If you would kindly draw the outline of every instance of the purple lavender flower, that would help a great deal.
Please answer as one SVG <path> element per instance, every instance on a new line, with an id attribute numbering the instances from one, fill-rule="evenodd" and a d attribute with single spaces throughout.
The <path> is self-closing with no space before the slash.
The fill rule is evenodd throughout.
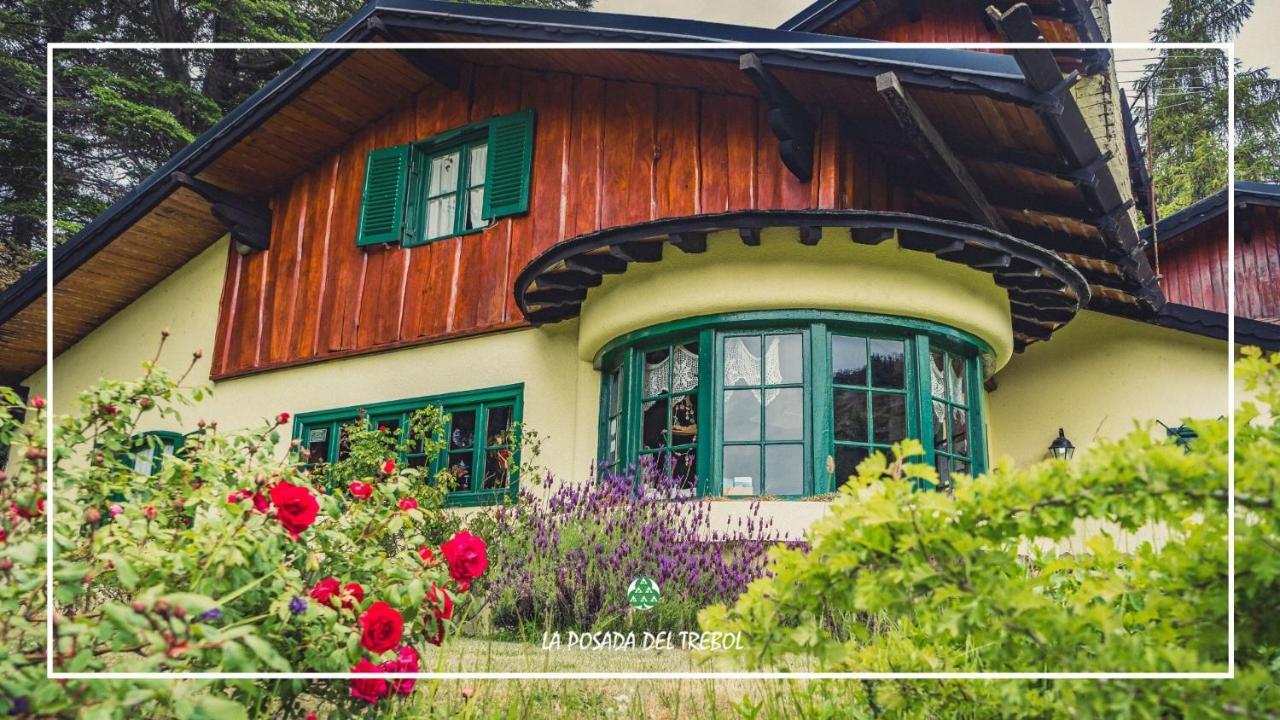
<path id="1" fill-rule="evenodd" d="M 223 615 L 221 609 L 215 607 L 201 614 L 198 619 L 204 622 L 210 622 L 222 619 Z"/>
<path id="2" fill-rule="evenodd" d="M 299 596 L 294 596 L 289 603 L 289 609 L 295 616 L 303 614 L 307 610 L 308 604 L 306 600 Z"/>

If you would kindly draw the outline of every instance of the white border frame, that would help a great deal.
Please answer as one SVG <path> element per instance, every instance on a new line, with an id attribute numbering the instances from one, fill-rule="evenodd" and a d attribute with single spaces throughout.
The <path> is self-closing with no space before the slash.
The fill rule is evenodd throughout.
<path id="1" fill-rule="evenodd" d="M 46 49 L 46 215 L 47 233 L 46 316 L 46 398 L 53 399 L 53 292 L 54 224 L 53 201 L 53 53 L 62 50 L 109 50 L 310 49 L 387 50 L 414 49 L 580 49 L 645 50 L 714 48 L 801 50 L 844 49 L 959 49 L 964 50 L 1071 49 L 1143 50 L 1178 49 L 1217 50 L 1228 58 L 1228 267 L 1228 409 L 1228 638 L 1227 672 L 809 672 L 512 672 L 385 673 L 376 676 L 392 679 L 511 680 L 703 680 L 858 679 L 881 680 L 908 679 L 1007 680 L 1057 679 L 1175 679 L 1230 680 L 1235 678 L 1235 370 L 1235 158 L 1235 43 L 869 43 L 864 42 L 796 43 L 693 42 L 689 43 L 546 43 L 524 42 L 466 43 L 361 42 L 357 43 L 130 43 L 108 42 L 100 43 L 48 43 Z M 339 672 L 58 672 L 54 667 L 53 596 L 53 523 L 55 504 L 52 462 L 46 474 L 46 677 L 51 680 L 88 679 L 212 680 L 259 679 L 353 680 L 372 676 L 365 673 Z M 47 422 L 47 444 L 54 447 L 52 415 Z"/>

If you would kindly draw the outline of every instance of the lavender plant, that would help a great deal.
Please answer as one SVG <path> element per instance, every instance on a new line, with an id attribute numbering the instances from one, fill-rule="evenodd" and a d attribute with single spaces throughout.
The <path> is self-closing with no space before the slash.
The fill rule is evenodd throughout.
<path id="1" fill-rule="evenodd" d="M 481 533 L 494 540 L 490 548 L 492 567 L 487 586 L 490 617 L 495 630 L 532 638 L 544 632 L 625 629 L 643 631 L 696 629 L 696 614 L 700 608 L 737 597 L 751 581 L 763 575 L 769 548 L 781 541 L 770 520 L 760 515 L 758 502 L 750 503 L 747 515 L 714 524 L 707 499 L 687 497 L 682 480 L 648 464 L 616 474 L 605 473 L 584 481 L 557 483 L 551 475 L 544 477 L 542 497 L 523 487 L 516 503 L 498 509 Z M 653 578 L 663 592 L 656 608 L 640 611 L 632 610 L 626 597 L 629 584 L 637 577 Z"/>

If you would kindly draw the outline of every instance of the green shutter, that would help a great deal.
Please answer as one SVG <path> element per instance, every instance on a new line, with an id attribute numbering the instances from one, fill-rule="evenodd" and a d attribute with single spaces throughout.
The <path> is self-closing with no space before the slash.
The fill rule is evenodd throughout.
<path id="1" fill-rule="evenodd" d="M 373 150 L 367 154 L 366 168 L 359 227 L 356 244 L 362 246 L 386 243 L 398 243 L 401 239 L 410 152 L 411 146 L 407 144 Z"/>
<path id="2" fill-rule="evenodd" d="M 532 158 L 534 115 L 531 109 L 495 118 L 489 122 L 488 137 L 487 184 L 483 212 L 483 217 L 490 219 L 526 212 L 529 206 L 530 171 Z"/>

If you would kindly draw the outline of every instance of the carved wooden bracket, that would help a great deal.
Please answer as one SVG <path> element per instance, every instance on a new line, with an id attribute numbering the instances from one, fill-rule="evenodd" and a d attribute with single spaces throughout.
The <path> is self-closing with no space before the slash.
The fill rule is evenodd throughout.
<path id="1" fill-rule="evenodd" d="M 772 131 L 779 141 L 779 151 L 782 162 L 800 181 L 809 182 L 813 173 L 814 133 L 814 122 L 802 105 L 769 71 L 756 53 L 746 53 L 740 57 L 740 68 L 756 85 L 768 106 L 767 118 Z"/>
<path id="2" fill-rule="evenodd" d="M 248 250 L 265 250 L 269 248 L 272 217 L 272 210 L 265 204 L 197 179 L 185 173 L 175 172 L 171 176 L 175 183 L 196 193 L 211 203 L 211 214 L 225 225 L 231 237 L 243 254 L 247 254 Z"/>

